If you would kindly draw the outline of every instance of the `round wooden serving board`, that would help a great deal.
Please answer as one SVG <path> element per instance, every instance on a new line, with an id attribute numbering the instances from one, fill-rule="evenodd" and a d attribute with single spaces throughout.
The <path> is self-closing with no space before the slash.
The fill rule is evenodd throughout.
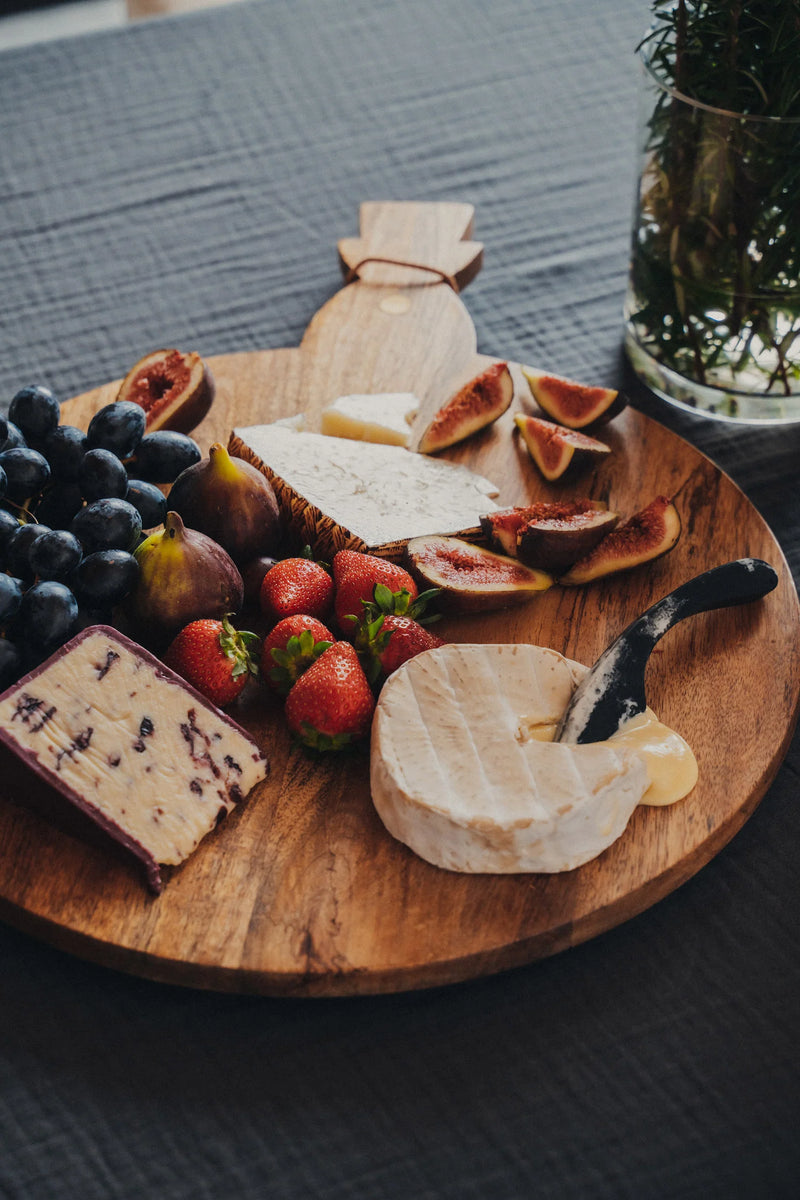
<path id="1" fill-rule="evenodd" d="M 539 498 L 592 496 L 629 515 L 660 493 L 672 495 L 683 520 L 683 535 L 673 552 L 647 567 L 579 589 L 555 587 L 521 608 L 447 621 L 438 628 L 449 641 L 535 642 L 589 664 L 632 619 L 672 588 L 709 567 L 744 555 L 765 558 L 780 572 L 779 587 L 760 603 L 691 618 L 660 642 L 648 671 L 648 700 L 659 715 L 688 739 L 699 761 L 700 781 L 689 797 L 667 809 L 638 808 L 623 836 L 595 861 L 563 875 L 466 876 L 431 867 L 387 834 L 370 801 L 367 752 L 313 759 L 290 746 L 279 704 L 254 684 L 230 713 L 250 730 L 270 755 L 271 777 L 172 874 L 159 898 L 148 894 L 139 876 L 112 857 L 56 831 L 7 797 L 0 800 L 0 913 L 7 922 L 88 959 L 162 981 L 241 992 L 311 996 L 387 992 L 450 983 L 520 965 L 575 945 L 637 914 L 687 880 L 729 841 L 761 800 L 785 753 L 795 725 L 800 687 L 798 599 L 786 563 L 768 527 L 734 484 L 686 442 L 629 408 L 600 434 L 614 450 L 596 470 L 550 486 L 541 481 L 513 430 L 512 411 L 537 411 L 515 364 L 516 395 L 511 413 L 451 454 L 496 482 L 503 506 Z M 217 382 L 217 401 L 195 434 L 203 449 L 240 427 L 305 411 L 311 427 L 321 407 L 344 392 L 415 391 L 422 401 L 420 424 L 455 388 L 489 361 L 476 355 L 474 331 L 461 299 L 438 275 L 372 262 L 315 316 L 300 348 L 221 356 L 209 360 Z M 467 241 L 472 211 L 464 205 L 364 205 L 360 238 L 339 244 L 343 261 L 352 267 L 371 255 L 429 264 L 464 285 L 478 267 L 481 247 Z M 95 409 L 115 398 L 116 382 L 68 403 L 62 419 L 85 425 Z"/>

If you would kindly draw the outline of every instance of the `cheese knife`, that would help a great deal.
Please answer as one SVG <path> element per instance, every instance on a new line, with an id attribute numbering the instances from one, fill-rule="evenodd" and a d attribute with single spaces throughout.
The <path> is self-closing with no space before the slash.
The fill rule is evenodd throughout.
<path id="1" fill-rule="evenodd" d="M 628 626 L 604 652 L 578 685 L 556 731 L 554 742 L 589 743 L 605 740 L 618 730 L 622 722 L 646 711 L 645 672 L 649 657 L 656 643 L 678 622 L 694 614 L 755 601 L 777 587 L 778 575 L 768 563 L 756 558 L 742 558 L 715 567 L 686 582 L 654 604 Z"/>

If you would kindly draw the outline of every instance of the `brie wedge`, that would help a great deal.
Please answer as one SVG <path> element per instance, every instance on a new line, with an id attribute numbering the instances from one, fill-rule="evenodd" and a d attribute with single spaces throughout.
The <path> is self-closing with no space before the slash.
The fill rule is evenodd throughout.
<path id="1" fill-rule="evenodd" d="M 409 447 L 412 420 L 419 409 L 419 399 L 412 393 L 382 393 L 378 394 L 354 394 L 340 397 L 321 412 L 321 432 L 325 435 L 377 443 Z"/>
<path id="2" fill-rule="evenodd" d="M 389 677 L 381 692 L 373 723 L 371 750 L 371 785 L 374 804 L 388 831 L 431 864 L 463 873 L 566 872 L 596 857 L 622 834 L 633 811 L 646 794 L 650 782 L 644 757 L 634 749 L 610 742 L 574 746 L 551 741 L 553 730 L 586 668 L 551 650 L 524 644 L 449 644 L 414 657 Z"/>

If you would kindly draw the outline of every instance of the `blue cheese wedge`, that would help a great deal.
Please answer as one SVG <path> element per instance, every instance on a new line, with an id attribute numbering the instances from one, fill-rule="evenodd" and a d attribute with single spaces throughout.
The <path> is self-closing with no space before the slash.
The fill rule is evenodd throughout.
<path id="1" fill-rule="evenodd" d="M 377 393 L 373 394 L 352 394 L 340 397 L 321 412 L 321 432 L 326 435 L 408 448 L 411 434 L 411 425 L 421 405 L 414 393 Z"/>
<path id="2" fill-rule="evenodd" d="M 373 723 L 371 750 L 371 788 L 374 805 L 389 832 L 430 863 L 453 871 L 485 873 L 558 872 L 571 870 L 594 858 L 619 838 L 650 785 L 645 759 L 633 748 L 611 742 L 573 746 L 549 740 L 585 668 L 550 650 L 528 645 L 451 644 L 420 654 L 391 675 L 381 691 Z"/>
<path id="3" fill-rule="evenodd" d="M 111 627 L 95 626 L 85 630 L 32 673 L 20 680 L 0 697 L 0 743 L 28 771 L 27 785 L 40 784 L 45 809 L 59 822 L 59 809 L 72 809 L 142 862 L 153 891 L 162 890 L 160 866 L 181 864 L 225 815 L 267 775 L 267 760 L 248 734 L 154 657 Z"/>
<path id="4" fill-rule="evenodd" d="M 370 443 L 308 432 L 296 432 L 275 424 L 235 428 L 230 441 L 230 453 L 249 461 L 263 471 L 272 484 L 286 522 L 297 538 L 313 547 L 318 556 L 332 556 L 338 549 L 351 548 L 398 558 L 409 539 L 427 534 L 480 535 L 480 515 L 497 509 L 492 497 L 499 493 L 494 484 L 460 464 L 417 454 L 402 447 Z"/>

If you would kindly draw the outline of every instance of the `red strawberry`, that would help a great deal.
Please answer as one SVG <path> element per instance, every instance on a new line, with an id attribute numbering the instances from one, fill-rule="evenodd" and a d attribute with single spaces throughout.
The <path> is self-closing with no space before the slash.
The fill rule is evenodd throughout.
<path id="1" fill-rule="evenodd" d="M 343 549 L 335 555 L 332 566 L 336 591 L 334 606 L 336 618 L 343 631 L 350 633 L 352 623 L 347 620 L 348 616 L 362 617 L 362 601 L 373 601 L 376 585 L 382 585 L 398 598 L 394 611 L 405 611 L 418 594 L 417 586 L 410 574 L 397 564 L 373 555 Z"/>
<path id="2" fill-rule="evenodd" d="M 280 620 L 264 639 L 261 664 L 262 674 L 272 688 L 282 694 L 287 694 L 297 679 L 336 639 L 324 624 L 315 618 L 300 613 Z"/>
<path id="3" fill-rule="evenodd" d="M 287 616 L 301 614 L 323 619 L 329 610 L 333 599 L 334 581 L 322 565 L 309 558 L 297 557 L 282 560 L 275 564 L 264 577 L 259 594 L 260 607 L 265 616 L 272 621 L 277 621 Z"/>
<path id="4" fill-rule="evenodd" d="M 383 649 L 379 653 L 380 664 L 385 674 L 390 674 L 405 662 L 425 650 L 444 645 L 444 641 L 414 620 L 408 617 L 389 614 L 384 616 L 381 632 L 388 636 Z"/>
<path id="5" fill-rule="evenodd" d="M 410 616 L 379 612 L 371 605 L 365 605 L 362 619 L 357 625 L 353 641 L 368 680 L 373 684 L 382 670 L 387 676 L 406 661 L 425 650 L 444 645 L 442 639 L 433 634 Z"/>
<path id="6" fill-rule="evenodd" d="M 375 698 L 353 647 L 347 642 L 337 642 L 329 648 L 299 677 L 286 698 L 285 712 L 289 726 L 305 745 L 318 750 L 336 750 L 368 734 L 375 705 Z"/>
<path id="7" fill-rule="evenodd" d="M 179 674 L 218 707 L 223 707 L 236 699 L 243 689 L 250 675 L 255 675 L 259 672 L 254 658 L 259 640 L 254 633 L 235 630 L 227 616 L 221 619 L 199 619 L 184 627 L 173 640 L 166 652 L 164 659 L 166 665 Z"/>

